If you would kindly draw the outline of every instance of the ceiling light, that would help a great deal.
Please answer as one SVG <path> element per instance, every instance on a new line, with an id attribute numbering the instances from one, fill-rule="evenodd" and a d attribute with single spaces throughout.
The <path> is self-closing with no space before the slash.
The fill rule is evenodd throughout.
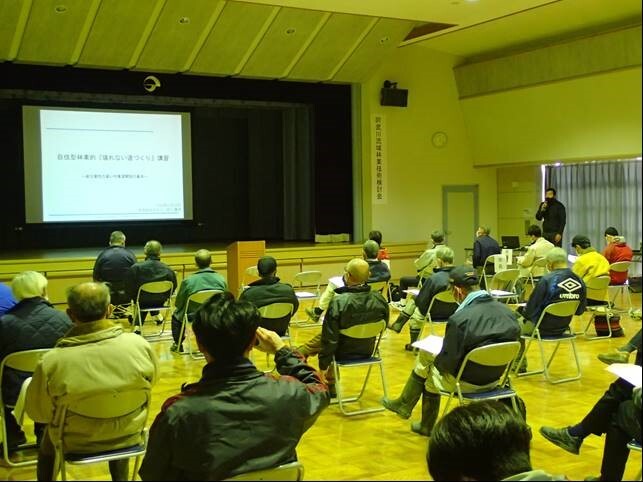
<path id="1" fill-rule="evenodd" d="M 190 22 L 190 18 L 184 16 L 179 19 L 179 23 L 182 24 L 189 24 Z"/>
<path id="2" fill-rule="evenodd" d="M 56 5 L 54 9 L 56 13 L 63 13 L 67 11 L 67 6 L 63 5 Z"/>
<path id="3" fill-rule="evenodd" d="M 390 40 L 391 39 L 387 36 L 385 36 L 379 39 L 379 43 L 383 45 L 384 44 L 388 43 Z"/>
<path id="4" fill-rule="evenodd" d="M 296 33 L 296 29 L 291 27 L 291 28 L 286 29 L 285 32 L 288 35 L 294 35 L 292 34 Z"/>

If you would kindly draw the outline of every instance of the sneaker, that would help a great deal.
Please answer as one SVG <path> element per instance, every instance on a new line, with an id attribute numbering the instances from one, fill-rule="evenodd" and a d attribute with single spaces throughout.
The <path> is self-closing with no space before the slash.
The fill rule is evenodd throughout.
<path id="1" fill-rule="evenodd" d="M 306 313 L 309 317 L 311 319 L 315 322 L 319 322 L 320 318 L 321 318 L 321 314 L 318 314 L 315 310 L 310 308 L 306 308 L 305 311 Z"/>
<path id="2" fill-rule="evenodd" d="M 141 335 L 141 331 L 139 329 L 135 329 L 134 332 L 135 334 L 140 335 Z"/>
<path id="3" fill-rule="evenodd" d="M 616 350 L 612 352 L 600 354 L 597 355 L 598 359 L 602 362 L 608 365 L 615 363 L 629 363 L 629 353 Z"/>
<path id="4" fill-rule="evenodd" d="M 552 427 L 542 426 L 539 431 L 541 435 L 549 441 L 563 449 L 573 454 L 578 455 L 583 442 L 582 438 L 570 435 L 567 428 L 562 428 L 558 429 Z"/>
<path id="5" fill-rule="evenodd" d="M 183 353 L 183 349 L 182 344 L 180 347 L 177 343 L 173 343 L 170 349 L 171 352 L 182 353 Z"/>

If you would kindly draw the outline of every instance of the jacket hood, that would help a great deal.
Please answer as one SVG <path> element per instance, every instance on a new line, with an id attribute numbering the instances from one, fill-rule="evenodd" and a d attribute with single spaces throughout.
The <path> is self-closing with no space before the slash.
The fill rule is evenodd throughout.
<path id="1" fill-rule="evenodd" d="M 69 331 L 64 338 L 61 338 L 56 345 L 56 347 L 65 347 L 74 346 L 97 342 L 105 339 L 114 338 L 122 334 L 124 331 L 122 327 L 113 323 L 111 320 L 102 319 L 97 321 L 75 324 Z"/>

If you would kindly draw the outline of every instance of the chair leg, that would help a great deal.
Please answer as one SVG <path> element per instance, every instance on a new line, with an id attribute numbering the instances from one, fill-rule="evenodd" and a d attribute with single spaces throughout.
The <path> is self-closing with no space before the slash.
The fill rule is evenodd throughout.
<path id="1" fill-rule="evenodd" d="M 132 475 L 132 481 L 136 481 L 137 476 L 140 466 L 142 457 L 141 456 L 137 456 L 135 459 L 134 467 Z"/>
<path id="2" fill-rule="evenodd" d="M 592 313 L 592 315 L 584 330 L 581 334 L 585 336 L 586 339 L 591 341 L 601 339 L 611 338 L 612 332 L 610 320 L 612 313 L 610 309 L 607 309 L 605 313 L 606 318 L 607 322 L 607 326 L 608 334 L 604 335 L 588 336 L 587 333 L 597 313 Z M 574 334 L 579 334 L 578 332 Z"/>
<path id="3" fill-rule="evenodd" d="M 534 341 L 534 337 L 528 339 L 527 343 L 523 352 L 519 360 L 519 363 L 515 366 L 520 367 L 523 360 L 526 360 L 527 354 L 531 345 L 532 341 Z M 523 373 L 516 373 L 516 377 L 521 377 L 533 375 L 543 373 L 543 369 L 538 370 L 533 370 L 527 371 Z M 544 358 L 541 352 L 542 363 L 544 368 Z M 538 345 L 541 345 L 540 341 Z M 542 353 L 542 346 L 541 351 Z"/>

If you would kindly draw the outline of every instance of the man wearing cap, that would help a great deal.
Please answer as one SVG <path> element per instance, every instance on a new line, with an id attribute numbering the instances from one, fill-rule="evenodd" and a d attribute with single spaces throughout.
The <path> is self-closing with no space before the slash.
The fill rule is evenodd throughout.
<path id="1" fill-rule="evenodd" d="M 268 256 L 261 257 L 257 264 L 257 268 L 260 279 L 251 283 L 247 289 L 243 291 L 238 300 L 248 301 L 252 303 L 258 308 L 275 303 L 290 303 L 294 306 L 291 315 L 280 319 L 271 319 L 269 324 L 266 320 L 262 320 L 261 326 L 271 330 L 282 336 L 286 333 L 291 316 L 298 310 L 299 305 L 299 301 L 291 285 L 286 283 L 281 283 L 280 278 L 276 276 L 277 268 L 277 263 L 274 257 Z"/>
<path id="2" fill-rule="evenodd" d="M 618 231 L 613 227 L 607 227 L 604 232 L 605 240 L 607 244 L 602 254 L 607 259 L 610 264 L 626 261 L 631 262 L 633 257 L 632 249 L 627 245 L 623 236 L 619 236 Z M 616 271 L 610 270 L 610 285 L 623 285 L 628 279 L 628 271 Z"/>
<path id="3" fill-rule="evenodd" d="M 609 263 L 606 258 L 592 247 L 589 238 L 584 235 L 575 235 L 572 241 L 572 247 L 574 247 L 578 257 L 572 267 L 572 271 L 586 283 L 590 279 L 609 274 Z"/>
<path id="4" fill-rule="evenodd" d="M 517 311 L 521 316 L 522 335 L 531 335 L 544 309 L 551 304 L 566 301 L 580 301 L 575 314 L 580 316 L 585 310 L 587 301 L 585 284 L 580 277 L 575 274 L 568 268 L 566 252 L 561 248 L 552 248 L 545 257 L 548 272 L 538 282 L 525 307 L 519 307 Z M 540 334 L 558 336 L 566 331 L 573 317 L 563 318 L 548 314 L 543 319 L 539 328 Z M 515 361 L 515 367 L 520 374 L 526 372 L 527 366 L 527 359 L 521 360 L 525 345 L 524 339 L 520 338 L 521 349 Z"/>
<path id="5" fill-rule="evenodd" d="M 440 404 L 440 391 L 452 391 L 455 387 L 455 379 L 466 354 L 478 347 L 495 343 L 518 341 L 520 334 L 520 327 L 515 314 L 505 305 L 493 300 L 489 293 L 480 289 L 478 277 L 471 266 L 457 266 L 449 272 L 450 288 L 460 305 L 454 314 L 449 317 L 441 350 L 436 354 L 420 350 L 415 367 L 400 398 L 401 402 L 394 411 L 403 418 L 408 418 L 414 406 L 422 394 L 422 422 L 412 424 L 411 431 L 424 436 L 430 436 L 439 412 Z M 460 387 L 465 391 L 484 391 L 494 388 L 505 367 L 485 367 L 468 365 L 462 376 Z"/>
<path id="6" fill-rule="evenodd" d="M 170 351 L 177 352 L 183 352 L 182 345 L 183 339 L 179 340 L 184 315 L 187 310 L 189 322 L 191 321 L 192 315 L 198 306 L 188 306 L 188 300 L 191 295 L 200 291 L 209 290 L 216 290 L 223 291 L 227 290 L 227 284 L 223 276 L 211 268 L 211 252 L 205 249 L 200 249 L 195 254 L 194 259 L 198 270 L 194 273 L 183 280 L 178 290 L 175 302 L 175 310 L 172 316 L 172 334 L 174 341 Z"/>

